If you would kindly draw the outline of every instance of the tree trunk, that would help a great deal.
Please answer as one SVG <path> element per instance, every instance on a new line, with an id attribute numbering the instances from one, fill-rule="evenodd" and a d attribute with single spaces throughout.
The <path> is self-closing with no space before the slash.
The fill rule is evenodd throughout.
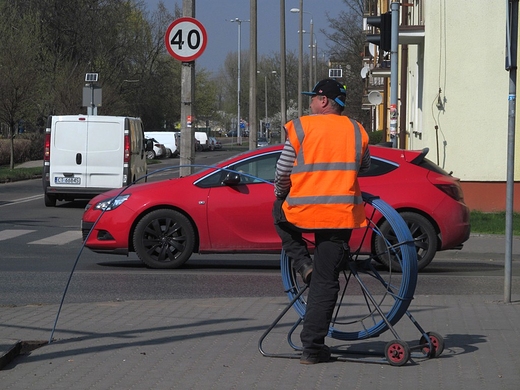
<path id="1" fill-rule="evenodd" d="M 11 170 L 14 169 L 14 148 L 15 128 L 15 124 L 11 124 L 10 129 L 10 168 Z"/>

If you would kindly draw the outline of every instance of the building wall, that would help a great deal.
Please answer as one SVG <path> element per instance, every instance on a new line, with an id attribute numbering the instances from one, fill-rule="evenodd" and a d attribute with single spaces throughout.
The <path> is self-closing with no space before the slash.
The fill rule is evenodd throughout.
<path id="1" fill-rule="evenodd" d="M 469 181 L 460 183 L 464 194 L 464 201 L 470 210 L 476 210 L 484 212 L 497 212 L 506 210 L 506 182 L 474 182 Z M 515 183 L 514 186 L 513 207 L 513 211 L 520 214 L 520 183 Z"/>
<path id="2" fill-rule="evenodd" d="M 409 47 L 408 98 L 408 123 L 412 122 L 407 146 L 412 149 L 431 148 L 427 157 L 463 181 L 478 182 L 502 182 L 506 181 L 509 73 L 505 69 L 505 37 L 506 3 L 478 0 L 432 0 L 424 2 L 424 16 L 425 34 L 424 47 Z M 520 178 L 520 164 L 516 163 L 516 176 Z"/>

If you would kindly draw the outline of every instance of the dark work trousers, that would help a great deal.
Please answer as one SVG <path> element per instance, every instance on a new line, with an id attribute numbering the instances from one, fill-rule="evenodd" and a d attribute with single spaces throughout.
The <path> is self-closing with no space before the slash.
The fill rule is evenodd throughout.
<path id="1" fill-rule="evenodd" d="M 315 231 L 315 235 L 316 245 L 314 253 L 314 258 L 313 271 L 310 284 L 302 330 L 300 336 L 304 351 L 310 353 L 319 351 L 324 345 L 324 340 L 328 333 L 339 290 L 339 274 L 344 265 L 343 259 L 347 256 L 348 244 L 352 230 L 348 229 L 340 229 L 338 230 L 319 230 Z"/>
<path id="2" fill-rule="evenodd" d="M 286 220 L 282 207 L 283 199 L 277 199 L 274 203 L 272 212 L 276 231 L 280 237 L 282 242 L 282 247 L 291 261 L 291 264 L 294 270 L 298 271 L 303 265 L 313 263 L 306 243 L 302 236 L 302 232 L 307 232 L 312 233 L 312 231 L 307 231 L 300 229 Z"/>
<path id="3" fill-rule="evenodd" d="M 339 290 L 339 274 L 344 265 L 345 249 L 348 245 L 352 230 L 348 229 L 320 230 L 313 231 L 300 229 L 287 221 L 281 207 L 284 200 L 276 200 L 273 207 L 273 215 L 276 229 L 282 240 L 282 246 L 291 261 L 293 267 L 296 271 L 306 262 L 312 261 L 305 241 L 302 238 L 302 232 L 313 232 L 315 236 L 315 246 L 313 268 L 302 331 L 300 335 L 303 347 L 306 352 L 317 352 L 324 346 L 324 340 L 328 333 Z"/>

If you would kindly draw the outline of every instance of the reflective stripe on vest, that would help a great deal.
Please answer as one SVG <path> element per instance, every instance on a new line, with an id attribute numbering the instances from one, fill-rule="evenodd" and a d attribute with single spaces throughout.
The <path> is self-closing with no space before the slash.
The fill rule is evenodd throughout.
<path id="1" fill-rule="evenodd" d="M 292 197 L 288 202 L 292 205 L 317 204 L 342 204 L 346 203 L 353 204 L 362 204 L 363 200 L 361 196 L 350 195 L 338 195 L 334 196 L 319 196 L 297 197 Z"/>
<path id="2" fill-rule="evenodd" d="M 305 164 L 303 145 L 304 133 L 300 119 L 298 118 L 293 121 L 298 140 L 301 146 L 301 150 L 299 154 L 297 154 L 297 164 L 293 168 L 294 173 L 331 170 L 353 170 L 358 171 L 360 166 L 362 149 L 362 138 L 359 126 L 357 122 L 349 118 L 354 127 L 355 133 L 355 139 L 356 161 L 353 163 L 327 163 Z"/>

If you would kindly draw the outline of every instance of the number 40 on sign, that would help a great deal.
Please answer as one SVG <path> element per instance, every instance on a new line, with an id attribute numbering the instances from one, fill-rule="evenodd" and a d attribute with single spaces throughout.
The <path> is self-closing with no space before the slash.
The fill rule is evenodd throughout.
<path id="1" fill-rule="evenodd" d="M 193 61 L 201 55 L 205 49 L 207 42 L 207 34 L 203 25 L 197 19 L 187 17 L 177 19 L 171 23 L 166 32 L 165 37 L 165 42 L 166 48 L 170 55 L 176 59 L 183 62 L 189 62 Z"/>

